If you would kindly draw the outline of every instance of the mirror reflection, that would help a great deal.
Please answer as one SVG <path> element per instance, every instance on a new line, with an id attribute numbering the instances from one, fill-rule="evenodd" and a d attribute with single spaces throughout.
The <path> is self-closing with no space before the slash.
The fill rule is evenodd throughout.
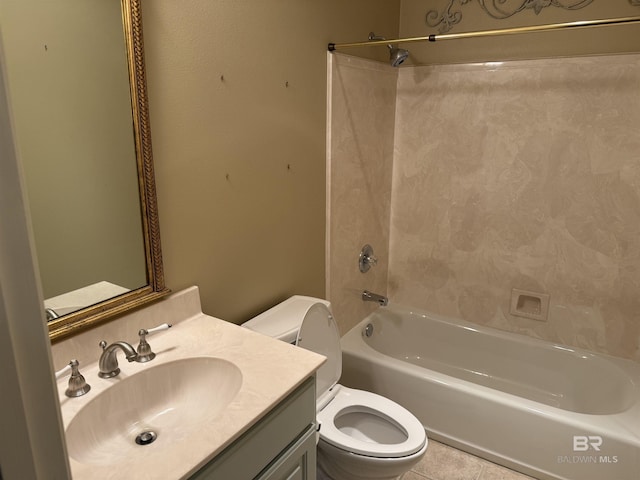
<path id="1" fill-rule="evenodd" d="M 146 189 L 137 157 L 136 120 L 139 105 L 132 105 L 131 93 L 140 85 L 130 86 L 129 58 L 124 27 L 131 26 L 130 3 L 138 7 L 138 1 L 70 0 L 22 0 L 18 2 L 3 0 L 0 4 L 3 28 L 2 32 L 16 145 L 23 166 L 47 321 L 51 320 L 155 283 L 147 274 L 154 271 L 148 266 L 144 240 L 149 226 L 145 215 L 148 205 L 141 203 L 140 185 Z"/>

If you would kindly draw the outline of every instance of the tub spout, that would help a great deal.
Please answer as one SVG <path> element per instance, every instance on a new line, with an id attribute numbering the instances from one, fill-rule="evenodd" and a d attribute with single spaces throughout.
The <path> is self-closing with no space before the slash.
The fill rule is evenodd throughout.
<path id="1" fill-rule="evenodd" d="M 373 293 L 366 290 L 365 289 L 362 293 L 362 300 L 365 301 L 369 301 L 376 302 L 381 306 L 387 306 L 388 304 L 388 298 L 384 296 Z"/>

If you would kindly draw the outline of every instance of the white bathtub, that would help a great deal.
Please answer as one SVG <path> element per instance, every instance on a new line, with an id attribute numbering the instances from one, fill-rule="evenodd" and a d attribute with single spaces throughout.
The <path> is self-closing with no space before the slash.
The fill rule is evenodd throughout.
<path id="1" fill-rule="evenodd" d="M 432 438 L 541 479 L 602 480 L 640 480 L 640 364 L 550 343 L 424 312 L 390 306 L 376 311 L 342 338 L 343 366 L 342 384 L 379 393 L 401 404 L 419 418 Z M 368 338 L 363 332 L 368 323 L 372 325 L 374 333 Z"/>

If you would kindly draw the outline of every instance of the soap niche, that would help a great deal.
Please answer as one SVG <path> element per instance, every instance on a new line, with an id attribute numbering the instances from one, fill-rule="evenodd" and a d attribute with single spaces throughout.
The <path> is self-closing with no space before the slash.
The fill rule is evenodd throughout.
<path id="1" fill-rule="evenodd" d="M 512 289 L 511 296 L 510 312 L 512 315 L 547 322 L 550 298 L 549 294 L 521 290 L 517 289 Z"/>

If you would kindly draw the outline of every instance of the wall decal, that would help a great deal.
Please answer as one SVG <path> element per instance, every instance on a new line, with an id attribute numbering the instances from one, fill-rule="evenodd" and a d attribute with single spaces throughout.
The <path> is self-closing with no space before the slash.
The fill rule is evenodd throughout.
<path id="1" fill-rule="evenodd" d="M 533 10 L 537 16 L 543 9 L 551 6 L 568 10 L 575 10 L 582 9 L 590 4 L 595 0 L 516 0 L 512 1 L 506 0 L 477 0 L 478 4 L 486 14 L 495 19 L 504 19 L 509 18 L 525 10 Z M 428 11 L 426 15 L 426 24 L 432 27 L 439 27 L 439 33 L 445 33 L 451 30 L 453 26 L 461 22 L 462 18 L 462 10 L 452 10 L 459 4 L 460 8 L 474 0 L 449 0 L 442 12 L 435 10 Z M 640 5 L 640 0 L 629 0 L 632 5 Z"/>

